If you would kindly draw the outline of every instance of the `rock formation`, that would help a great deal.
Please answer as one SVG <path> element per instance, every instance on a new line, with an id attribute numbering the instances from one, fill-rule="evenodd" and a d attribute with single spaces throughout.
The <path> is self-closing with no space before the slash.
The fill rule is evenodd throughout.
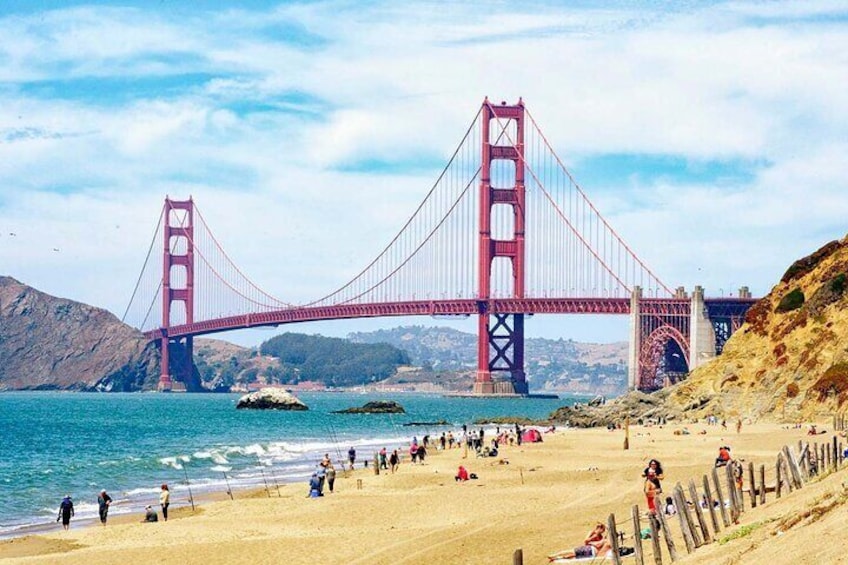
<path id="1" fill-rule="evenodd" d="M 0 277 L 0 390 L 43 390 L 122 391 L 155 390 L 158 380 L 158 351 L 140 332 L 122 323 L 112 314 L 105 310 L 42 293 L 9 277 Z"/>
<path id="2" fill-rule="evenodd" d="M 289 410 L 308 410 L 308 406 L 287 391 L 277 388 L 264 388 L 259 391 L 242 396 L 238 401 L 236 409 L 266 409 Z"/>
<path id="3" fill-rule="evenodd" d="M 405 413 L 404 409 L 401 405 L 394 401 L 371 401 L 360 407 L 354 407 L 338 411 L 334 411 L 334 413 L 356 414 L 365 413 Z"/>

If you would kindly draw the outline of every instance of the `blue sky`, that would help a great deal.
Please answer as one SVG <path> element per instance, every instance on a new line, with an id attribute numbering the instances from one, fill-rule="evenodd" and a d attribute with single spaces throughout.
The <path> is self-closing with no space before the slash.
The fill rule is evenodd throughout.
<path id="1" fill-rule="evenodd" d="M 757 295 L 765 293 L 794 259 L 847 232 L 848 186 L 843 168 L 848 148 L 848 6 L 843 2 L 606 2 L 418 2 L 239 2 L 108 2 L 6 1 L 0 4 L 0 271 L 45 291 L 123 313 L 165 195 L 195 198 L 218 238 L 244 271 L 271 293 L 299 303 L 340 286 L 383 247 L 425 195 L 485 95 L 510 101 L 522 95 L 551 142 L 601 211 L 648 265 L 670 286 L 702 284 L 714 296 L 747 283 Z M 530 334 L 603 341 L 625 338 L 626 319 L 536 318 L 527 326 Z M 294 326 L 290 329 L 335 335 L 399 323 L 391 320 Z M 269 336 L 266 332 L 230 336 L 238 342 L 253 343 Z M 356 211 L 377 198 L 382 202 L 380 215 Z M 283 265 L 301 265 L 303 276 L 292 282 Z M 338 234 L 364 234 L 359 242 Z"/>

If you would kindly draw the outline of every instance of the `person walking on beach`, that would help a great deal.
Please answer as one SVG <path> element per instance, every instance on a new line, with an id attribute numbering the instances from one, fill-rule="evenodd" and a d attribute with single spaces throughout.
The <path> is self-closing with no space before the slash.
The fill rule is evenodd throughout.
<path id="1" fill-rule="evenodd" d="M 649 514 L 657 514 L 656 505 L 656 498 L 659 490 L 653 480 L 646 477 L 644 485 L 644 491 L 648 508 Z"/>
<path id="2" fill-rule="evenodd" d="M 356 457 L 356 452 L 353 446 L 352 445 L 348 451 L 348 458 L 350 465 L 350 469 L 353 470 Z"/>
<path id="3" fill-rule="evenodd" d="M 418 455 L 419 447 L 417 443 L 413 442 L 410 447 L 409 452 L 411 457 L 411 461 L 413 464 L 417 463 L 418 459 Z"/>
<path id="4" fill-rule="evenodd" d="M 71 517 L 74 517 L 74 507 L 70 495 L 66 495 L 60 503 L 59 510 L 57 518 L 57 522 L 61 519 L 64 530 L 68 531 Z"/>
<path id="5" fill-rule="evenodd" d="M 387 451 L 385 447 L 384 447 L 380 450 L 379 454 L 380 468 L 383 469 L 388 469 L 387 462 Z"/>
<path id="6" fill-rule="evenodd" d="M 392 474 L 394 474 L 399 465 L 399 457 L 396 448 L 392 453 L 389 459 Z"/>
<path id="7" fill-rule="evenodd" d="M 326 468 L 326 480 L 328 488 L 330 493 L 334 493 L 334 484 L 336 476 L 336 471 L 331 462 Z"/>
<path id="8" fill-rule="evenodd" d="M 168 520 L 168 509 L 170 501 L 170 493 L 169 488 L 167 484 L 161 484 L 161 490 L 159 500 L 162 508 L 163 520 L 166 521 Z"/>
<path id="9" fill-rule="evenodd" d="M 105 489 L 100 491 L 97 499 L 99 511 L 100 520 L 103 526 L 106 526 L 108 512 L 112 501 L 111 497 L 107 493 Z"/>

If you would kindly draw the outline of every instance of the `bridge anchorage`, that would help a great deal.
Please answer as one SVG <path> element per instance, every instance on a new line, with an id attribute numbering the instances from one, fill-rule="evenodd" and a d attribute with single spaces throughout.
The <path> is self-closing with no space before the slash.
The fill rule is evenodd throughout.
<path id="1" fill-rule="evenodd" d="M 194 201 L 167 198 L 142 273 L 124 317 L 161 348 L 160 391 L 202 389 L 192 357 L 194 336 L 253 327 L 322 320 L 396 316 L 478 316 L 477 368 L 472 391 L 480 395 L 526 395 L 531 391 L 525 371 L 524 342 L 526 316 L 538 314 L 583 314 L 630 315 L 629 388 L 651 391 L 675 382 L 721 352 L 728 338 L 741 324 L 748 309 L 755 301 L 744 286 L 734 298 L 705 298 L 703 289 L 696 286 L 690 297 L 681 286 L 673 292 L 646 266 L 600 214 L 560 160 L 523 102 L 493 104 L 486 98 L 446 166 L 422 202 L 388 245 L 353 279 L 329 294 L 299 306 L 267 294 L 240 271 L 212 234 Z M 155 248 L 162 249 L 162 261 L 151 260 Z"/>

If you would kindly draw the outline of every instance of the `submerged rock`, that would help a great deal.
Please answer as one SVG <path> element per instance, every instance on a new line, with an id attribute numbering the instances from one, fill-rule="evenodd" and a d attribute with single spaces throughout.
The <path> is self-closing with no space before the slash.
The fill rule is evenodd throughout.
<path id="1" fill-rule="evenodd" d="M 238 401 L 236 409 L 267 409 L 290 410 L 308 410 L 308 406 L 301 401 L 289 392 L 282 389 L 274 388 L 264 388 L 259 391 L 242 396 Z"/>
<path id="2" fill-rule="evenodd" d="M 361 407 L 354 407 L 338 411 L 334 411 L 334 413 L 345 413 L 349 414 L 368 413 L 405 413 L 404 408 L 396 402 L 392 401 L 373 401 L 367 403 Z"/>

